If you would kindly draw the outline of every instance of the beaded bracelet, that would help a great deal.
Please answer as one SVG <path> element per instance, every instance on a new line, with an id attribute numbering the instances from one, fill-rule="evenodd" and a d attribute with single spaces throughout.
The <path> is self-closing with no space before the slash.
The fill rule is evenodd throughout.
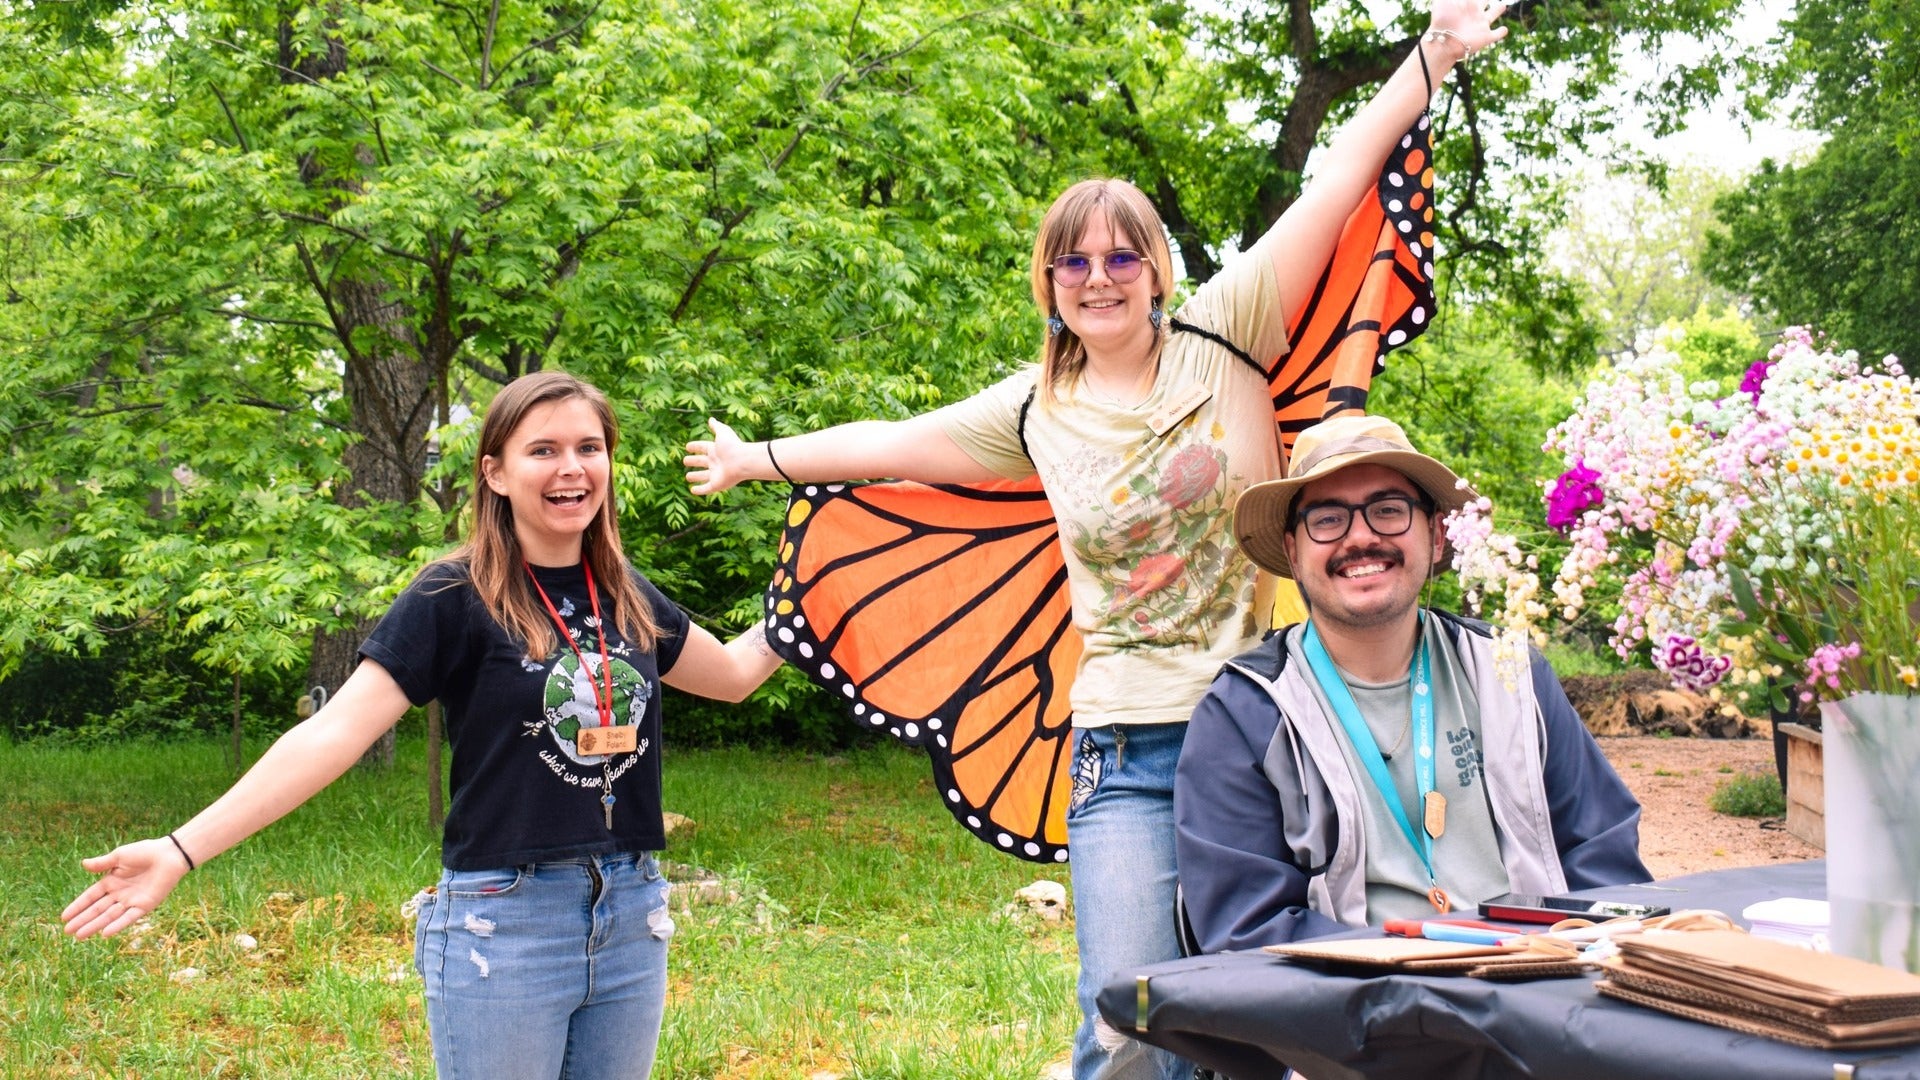
<path id="1" fill-rule="evenodd" d="M 1460 36 L 1451 30 L 1442 28 L 1432 28 L 1423 34 L 1421 40 L 1425 42 L 1438 42 L 1444 40 L 1450 40 L 1460 45 L 1463 50 L 1462 60 L 1471 60 L 1475 54 L 1475 50 L 1466 44 Z"/>

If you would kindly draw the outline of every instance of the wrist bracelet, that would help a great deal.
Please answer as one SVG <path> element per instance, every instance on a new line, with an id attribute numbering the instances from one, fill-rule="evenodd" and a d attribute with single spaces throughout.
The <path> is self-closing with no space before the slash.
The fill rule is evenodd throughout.
<path id="1" fill-rule="evenodd" d="M 173 833 L 170 832 L 167 836 L 188 866 L 189 872 L 197 869 L 196 863 L 186 851 L 184 847 Z"/>
<path id="2" fill-rule="evenodd" d="M 1431 28 L 1420 37 L 1422 42 L 1438 42 L 1444 40 L 1449 40 L 1454 42 L 1462 48 L 1461 60 L 1470 60 L 1475 54 L 1475 50 L 1468 46 L 1460 36 L 1451 30 L 1443 28 Z"/>
<path id="3" fill-rule="evenodd" d="M 796 482 L 785 473 L 775 457 L 773 447 L 774 439 L 768 439 L 765 445 L 770 464 L 778 476 L 790 485 Z"/>

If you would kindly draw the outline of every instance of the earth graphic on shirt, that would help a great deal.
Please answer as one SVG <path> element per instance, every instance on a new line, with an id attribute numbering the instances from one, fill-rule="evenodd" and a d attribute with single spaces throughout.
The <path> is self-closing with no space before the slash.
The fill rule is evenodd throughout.
<path id="1" fill-rule="evenodd" d="M 602 757 L 580 755 L 573 740 L 580 728 L 600 726 L 600 718 L 595 699 L 596 685 L 603 696 L 606 676 L 601 674 L 602 665 L 610 663 L 613 686 L 613 724 L 618 725 L 638 725 L 644 714 L 652 690 L 636 669 L 617 657 L 607 660 L 598 652 L 569 653 L 561 655 L 550 671 L 545 685 L 544 712 L 548 728 L 561 752 L 576 764 L 598 764 Z M 642 739 L 635 754 L 645 753 L 648 744 Z"/>

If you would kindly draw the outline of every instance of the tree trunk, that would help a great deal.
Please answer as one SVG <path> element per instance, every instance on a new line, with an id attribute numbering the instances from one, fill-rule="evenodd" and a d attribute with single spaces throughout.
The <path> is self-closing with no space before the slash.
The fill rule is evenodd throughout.
<path id="1" fill-rule="evenodd" d="M 358 663 L 358 646 L 379 620 L 366 619 L 345 630 L 334 632 L 316 632 L 311 650 L 308 677 L 308 686 L 324 689 L 329 700 L 333 697 Z M 356 767 L 389 768 L 394 762 L 394 732 L 390 728 L 361 758 Z"/>
<path id="2" fill-rule="evenodd" d="M 332 298 L 348 326 L 365 332 L 351 334 L 354 348 L 345 366 L 343 389 L 351 409 L 351 428 L 359 437 L 342 456 L 352 481 L 337 497 L 342 506 L 354 507 L 373 502 L 410 503 L 421 495 L 436 384 L 431 365 L 419 358 L 407 307 L 377 283 L 343 282 L 335 285 Z M 309 671 L 309 685 L 325 687 L 331 697 L 357 665 L 357 648 L 376 620 L 364 620 L 348 630 L 316 633 Z M 391 729 L 371 746 L 359 766 L 389 768 L 394 761 L 394 736 Z"/>
<path id="3" fill-rule="evenodd" d="M 231 742 L 233 770 L 236 777 L 240 775 L 244 769 L 244 758 L 241 680 L 240 674 L 236 672 L 233 677 L 233 709 L 231 727 Z"/>
<path id="4" fill-rule="evenodd" d="M 324 276 L 311 268 L 336 265 L 341 236 L 324 231 L 310 248 L 306 237 L 294 240 L 310 268 L 310 280 L 331 320 L 345 360 L 342 390 L 350 409 L 350 429 L 358 438 L 342 455 L 351 480 L 335 497 L 346 508 L 378 503 L 410 504 L 422 494 L 437 394 L 454 347 L 441 331 L 448 325 L 447 261 L 433 259 L 429 275 L 436 285 L 416 298 L 370 274 L 364 278 Z M 349 628 L 315 633 L 307 684 L 335 694 L 357 664 L 357 647 L 374 623 L 366 619 Z M 344 71 L 351 57 L 339 39 L 330 39 L 324 52 L 301 55 L 296 48 L 292 24 L 284 18 L 278 31 L 283 80 L 321 85 Z M 299 162 L 302 182 L 330 193 L 335 207 L 348 203 L 358 190 L 353 176 L 329 174 L 311 155 Z M 363 756 L 359 766 L 391 767 L 395 737 L 390 729 Z M 415 545 L 397 539 L 391 555 L 402 556 Z M 370 144 L 357 151 L 368 166 L 376 162 Z M 436 340 L 422 341 L 421 326 Z"/>
<path id="5" fill-rule="evenodd" d="M 445 820 L 442 773 L 443 715 L 440 702 L 436 699 L 427 705 L 427 768 L 428 780 L 429 824 L 435 828 L 440 827 Z"/>

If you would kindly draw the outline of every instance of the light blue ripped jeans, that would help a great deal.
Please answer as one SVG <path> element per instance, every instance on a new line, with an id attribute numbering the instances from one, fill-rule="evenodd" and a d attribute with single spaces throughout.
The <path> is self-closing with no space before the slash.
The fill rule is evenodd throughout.
<path id="1" fill-rule="evenodd" d="M 1080 732 L 1073 797 L 1068 816 L 1071 876 L 1080 967 L 1078 996 L 1084 1018 L 1075 1038 L 1072 1061 L 1074 1080 L 1189 1080 L 1195 1073 L 1191 1063 L 1103 1026 L 1097 1033 L 1095 996 L 1110 977 L 1124 969 L 1180 958 L 1175 909 L 1176 883 L 1172 794 L 1176 767 L 1188 724 L 1178 723 L 1087 728 Z"/>
<path id="2" fill-rule="evenodd" d="M 414 962 L 423 979 L 435 1063 L 440 1080 L 645 1080 L 652 1068 L 664 1010 L 668 945 L 675 928 L 667 908 L 668 888 L 652 853 L 625 853 L 482 871 L 444 871 L 437 888 L 419 895 Z"/>

